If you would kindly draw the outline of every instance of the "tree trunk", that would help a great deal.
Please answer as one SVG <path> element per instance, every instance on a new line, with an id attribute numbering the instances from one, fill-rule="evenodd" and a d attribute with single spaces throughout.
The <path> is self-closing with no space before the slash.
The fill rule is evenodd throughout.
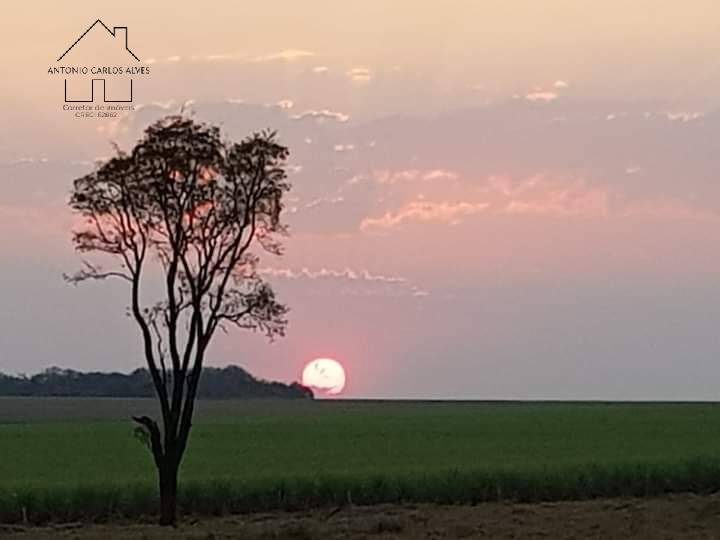
<path id="1" fill-rule="evenodd" d="M 159 470 L 160 508 L 160 525 L 165 526 L 175 526 L 177 517 L 177 488 L 178 466 L 174 463 L 172 459 L 166 457 Z"/>

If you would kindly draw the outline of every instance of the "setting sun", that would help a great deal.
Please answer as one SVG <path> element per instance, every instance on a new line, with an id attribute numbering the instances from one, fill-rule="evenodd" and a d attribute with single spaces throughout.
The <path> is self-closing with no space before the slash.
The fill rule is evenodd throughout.
<path id="1" fill-rule="evenodd" d="M 346 377 L 344 368 L 338 361 L 328 358 L 319 358 L 309 362 L 304 368 L 302 376 L 302 384 L 314 390 L 326 395 L 340 395 L 344 389 L 346 381 Z"/>

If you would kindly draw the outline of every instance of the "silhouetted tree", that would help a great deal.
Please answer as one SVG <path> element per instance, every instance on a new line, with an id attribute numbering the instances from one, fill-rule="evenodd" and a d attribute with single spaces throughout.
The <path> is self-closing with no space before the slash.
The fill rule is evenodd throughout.
<path id="1" fill-rule="evenodd" d="M 284 168 L 289 150 L 276 142 L 275 132 L 256 133 L 238 143 L 225 140 L 217 127 L 200 123 L 184 116 L 169 116 L 151 125 L 129 154 L 116 148 L 115 155 L 97 166 L 95 171 L 75 180 L 69 204 L 83 219 L 83 225 L 72 234 L 75 247 L 80 253 L 97 253 L 112 261 L 112 269 L 86 261 L 82 270 L 65 278 L 74 283 L 90 279 L 117 278 L 129 282 L 130 295 L 129 314 L 138 325 L 142 338 L 144 355 L 160 405 L 162 425 L 147 416 L 133 418 L 147 431 L 147 439 L 158 471 L 160 495 L 160 524 L 170 525 L 176 522 L 177 475 L 189 436 L 203 360 L 216 330 L 230 325 L 264 332 L 270 339 L 285 332 L 287 307 L 277 302 L 273 291 L 256 273 L 258 257 L 250 252 L 255 245 L 272 254 L 282 253 L 277 237 L 285 230 L 280 221 L 283 194 L 289 189 Z M 149 291 L 154 299 L 145 300 Z"/>

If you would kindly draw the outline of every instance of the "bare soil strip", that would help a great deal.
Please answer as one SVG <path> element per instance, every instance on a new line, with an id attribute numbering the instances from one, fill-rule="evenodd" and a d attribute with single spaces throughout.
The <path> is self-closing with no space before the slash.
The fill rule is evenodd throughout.
<path id="1" fill-rule="evenodd" d="M 252 539 L 321 539 L 325 540 L 356 539 L 457 539 L 484 538 L 501 539 L 518 538 L 541 539 L 673 539 L 677 538 L 706 539 L 720 538 L 720 494 L 707 496 L 683 495 L 643 499 L 608 499 L 588 501 L 532 504 L 492 503 L 470 506 L 407 505 L 356 506 L 302 513 L 273 513 L 206 519 L 186 518 L 177 529 L 164 529 L 152 524 L 127 524 L 121 523 L 105 525 L 69 524 L 46 527 L 0 527 L 0 536 L 14 540 L 41 539 L 153 539 L 214 540 L 235 538 Z"/>

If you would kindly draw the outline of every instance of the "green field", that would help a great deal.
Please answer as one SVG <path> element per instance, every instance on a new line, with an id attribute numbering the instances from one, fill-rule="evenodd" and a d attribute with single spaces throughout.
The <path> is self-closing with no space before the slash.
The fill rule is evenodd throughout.
<path id="1" fill-rule="evenodd" d="M 652 404 L 556 403 L 291 401 L 219 401 L 201 403 L 181 475 L 181 510 L 204 514 L 333 505 L 349 500 L 356 504 L 409 501 L 467 503 L 504 499 L 530 501 L 622 495 L 642 495 L 676 491 L 712 492 L 720 487 L 720 404 Z M 152 400 L 0 398 L 0 521 L 87 519 L 100 520 L 155 512 L 154 469 L 148 452 L 134 437 L 130 414 L 153 413 Z"/>

